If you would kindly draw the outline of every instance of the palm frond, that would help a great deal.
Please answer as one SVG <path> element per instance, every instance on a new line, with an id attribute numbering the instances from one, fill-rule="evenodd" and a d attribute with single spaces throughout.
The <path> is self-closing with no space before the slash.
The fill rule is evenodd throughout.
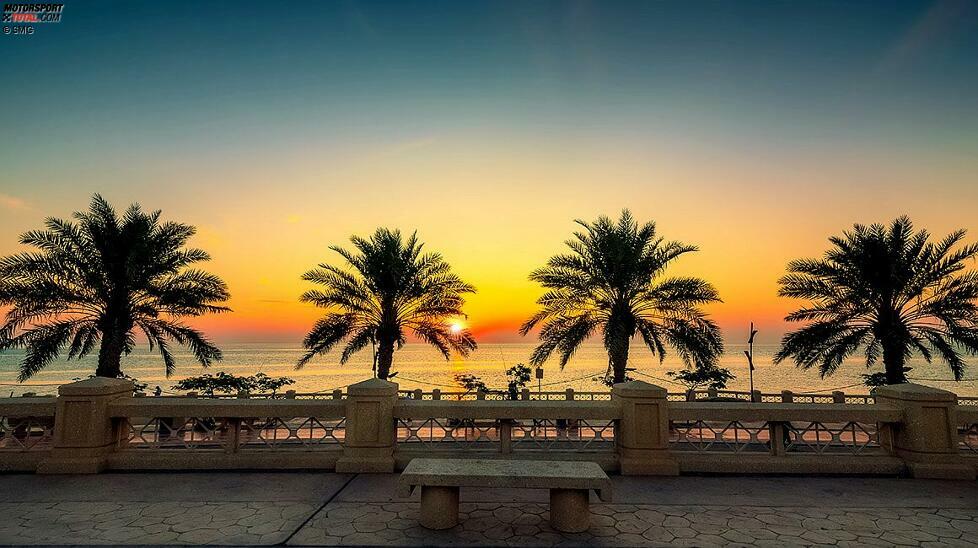
<path id="1" fill-rule="evenodd" d="M 537 282 L 547 290 L 537 301 L 541 308 L 523 323 L 519 333 L 526 335 L 540 325 L 539 343 L 531 357 L 531 363 L 542 364 L 557 350 L 564 366 L 580 344 L 601 328 L 610 358 L 613 353 L 617 378 L 623 379 L 629 339 L 638 334 L 652 351 L 662 357 L 666 351 L 665 344 L 681 346 L 676 350 L 691 360 L 714 361 L 722 345 L 718 327 L 705 319 L 701 306 L 719 301 L 719 295 L 710 283 L 694 277 L 664 277 L 670 265 L 681 256 L 698 250 L 695 246 L 665 240 L 657 235 L 655 223 L 639 224 L 627 209 L 615 220 L 602 215 L 592 222 L 581 220 L 574 221 L 581 227 L 566 244 L 570 252 L 550 257 L 545 266 L 530 273 L 530 280 Z"/>
<path id="2" fill-rule="evenodd" d="M 219 277 L 188 266 L 210 259 L 205 251 L 182 247 L 195 232 L 191 226 L 173 222 L 160 223 L 160 211 L 147 213 L 135 203 L 120 216 L 102 196 L 94 195 L 88 211 L 74 213 L 73 220 L 47 219 L 43 230 L 28 231 L 21 236 L 21 242 L 36 249 L 0 258 L 0 304 L 9 307 L 4 323 L 0 328 L 0 346 L 31 340 L 37 351 L 28 353 L 22 365 L 22 374 L 31 376 L 58 356 L 51 345 L 56 340 L 68 346 L 68 359 L 89 355 L 104 340 L 122 341 L 112 352 L 130 353 L 136 344 L 133 329 L 140 325 L 152 347 L 160 348 L 167 374 L 172 373 L 173 362 L 166 345 L 166 339 L 188 345 L 203 365 L 220 358 L 220 351 L 201 334 L 178 323 L 181 317 L 229 311 L 222 303 L 230 299 L 227 287 Z M 118 356 L 109 359 L 118 364 Z"/>

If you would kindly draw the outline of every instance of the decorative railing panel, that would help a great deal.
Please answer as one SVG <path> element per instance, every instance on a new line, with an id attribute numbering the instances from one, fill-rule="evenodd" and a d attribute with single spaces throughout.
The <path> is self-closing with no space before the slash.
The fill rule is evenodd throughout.
<path id="1" fill-rule="evenodd" d="M 507 392 L 495 390 L 485 392 L 452 390 L 444 391 L 439 390 L 427 391 L 420 389 L 398 391 L 399 398 L 428 401 L 450 400 L 457 401 L 514 401 L 512 395 Z M 788 403 L 783 393 L 758 393 L 752 398 L 751 392 L 734 390 L 723 390 L 713 391 L 697 390 L 692 392 L 692 398 L 688 392 L 669 392 L 667 399 L 674 402 L 712 400 L 716 399 L 727 400 L 758 401 L 764 403 Z M 346 391 L 338 390 L 307 393 L 291 391 L 275 393 L 194 395 L 199 398 L 221 399 L 324 400 L 337 400 L 346 398 Z M 525 389 L 517 394 L 515 400 L 544 401 L 611 401 L 611 391 L 540 391 Z M 791 394 L 791 403 L 820 404 L 872 404 L 876 401 L 871 394 Z M 978 398 L 959 397 L 959 405 L 978 406 Z M 166 398 L 183 397 L 185 396 L 162 396 Z"/>
<path id="2" fill-rule="evenodd" d="M 216 417 L 199 417 L 185 418 L 156 417 L 146 420 L 124 419 L 119 450 L 156 450 L 175 449 L 195 451 L 214 451 L 233 452 L 235 444 L 237 425 L 227 418 Z"/>
<path id="3" fill-rule="evenodd" d="M 398 390 L 399 398 L 420 401 L 559 401 L 611 401 L 611 393 L 604 391 L 577 391 L 543 392 L 524 390 L 517 393 L 515 398 L 509 392 L 501 391 L 488 391 L 484 392 L 472 391 L 425 391 L 419 390 Z"/>
<path id="4" fill-rule="evenodd" d="M 963 452 L 972 456 L 978 457 L 978 407 L 960 407 L 960 399 L 957 416 L 959 425 L 959 449 Z"/>
<path id="5" fill-rule="evenodd" d="M 239 450 L 307 450 L 339 448 L 345 438 L 346 418 L 296 417 L 289 418 L 273 417 L 259 420 L 240 420 L 238 443 Z"/>
<path id="6" fill-rule="evenodd" d="M 310 417 L 277 417 L 261 418 L 197 417 L 185 418 L 155 417 L 150 419 L 124 418 L 119 446 L 121 451 L 142 450 L 169 450 L 233 452 L 263 450 L 308 450 L 341 448 L 345 433 L 345 419 Z"/>
<path id="7" fill-rule="evenodd" d="M 42 451 L 51 449 L 53 440 L 53 433 L 54 417 L 48 417 L 0 416 L 0 452 Z"/>
<path id="8" fill-rule="evenodd" d="M 571 451 L 576 452 L 599 451 L 610 451 L 614 450 L 615 432 L 615 421 L 607 419 L 524 419 L 511 422 L 512 430 L 512 443 L 513 451 Z"/>
<path id="9" fill-rule="evenodd" d="M 978 455 L 978 423 L 966 425 L 960 429 L 960 450 Z"/>
<path id="10" fill-rule="evenodd" d="M 221 451 L 232 454 L 241 451 L 339 449 L 345 437 L 345 401 L 233 400 L 179 398 L 160 400 L 153 398 L 135 398 L 128 401 L 111 404 L 110 411 L 120 422 L 119 450 L 156 450 Z"/>
<path id="11" fill-rule="evenodd" d="M 670 444 L 671 448 L 682 451 L 694 451 L 701 452 L 714 451 L 737 452 L 765 452 L 770 451 L 770 430 L 768 422 L 714 421 L 697 420 L 693 421 L 673 423 L 670 429 Z"/>
<path id="12" fill-rule="evenodd" d="M 397 444 L 416 444 L 421 447 L 442 450 L 481 451 L 499 452 L 500 448 L 500 421 L 451 418 L 429 418 L 421 419 L 399 418 L 397 422 Z"/>
<path id="13" fill-rule="evenodd" d="M 460 403 L 449 400 L 433 401 L 408 400 L 399 402 L 395 409 L 398 450 L 424 449 L 506 453 L 533 452 L 614 452 L 615 424 L 619 411 L 615 404 L 596 401 L 503 401 L 481 400 Z"/>
<path id="14" fill-rule="evenodd" d="M 23 452 L 46 451 L 52 449 L 55 409 L 55 399 L 42 397 L 31 397 L 29 398 L 13 398 L 0 400 L 0 408 L 0 452 Z"/>
<path id="15" fill-rule="evenodd" d="M 788 453 L 847 454 L 853 455 L 874 454 L 885 454 L 889 452 L 881 446 L 879 436 L 877 424 L 871 423 L 848 422 L 844 423 L 825 423 L 818 421 L 813 421 L 806 424 L 802 423 L 786 423 L 784 427 L 787 442 L 785 448 Z"/>
<path id="16" fill-rule="evenodd" d="M 769 452 L 775 455 L 803 454 L 885 455 L 890 453 L 892 449 L 881 444 L 880 429 L 903 419 L 899 410 L 858 404 L 819 407 L 772 404 L 753 404 L 701 402 L 676 403 L 670 411 L 670 448 L 679 451 L 712 452 Z"/>

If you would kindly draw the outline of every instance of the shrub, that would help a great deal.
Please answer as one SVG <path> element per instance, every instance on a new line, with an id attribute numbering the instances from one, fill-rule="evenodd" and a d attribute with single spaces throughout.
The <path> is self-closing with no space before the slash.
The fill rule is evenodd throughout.
<path id="1" fill-rule="evenodd" d="M 253 391 L 257 392 L 270 391 L 274 394 L 281 387 L 294 384 L 294 380 L 288 377 L 269 377 L 262 372 L 252 376 L 238 376 L 221 371 L 216 374 L 206 374 L 195 377 L 190 377 L 182 380 L 173 386 L 173 389 L 181 391 L 197 391 L 210 396 L 219 393 L 229 394 L 244 391 Z"/>

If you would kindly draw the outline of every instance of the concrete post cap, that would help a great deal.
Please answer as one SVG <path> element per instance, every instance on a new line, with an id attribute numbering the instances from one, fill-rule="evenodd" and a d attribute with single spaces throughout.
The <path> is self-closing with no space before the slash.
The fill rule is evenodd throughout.
<path id="1" fill-rule="evenodd" d="M 377 378 L 373 378 L 350 385 L 347 389 L 348 395 L 396 395 L 398 388 L 398 384 Z"/>
<path id="2" fill-rule="evenodd" d="M 58 391 L 61 396 L 91 396 L 110 395 L 134 391 L 134 385 L 132 381 L 125 379 L 102 377 L 95 377 L 60 386 Z"/>
<path id="3" fill-rule="evenodd" d="M 612 388 L 612 392 L 614 396 L 626 397 L 667 398 L 667 390 L 659 386 L 638 380 L 633 380 L 627 382 L 615 384 Z"/>
<path id="4" fill-rule="evenodd" d="M 912 383 L 903 383 L 905 384 L 887 385 L 876 388 L 873 392 L 874 396 L 897 400 L 910 401 L 943 402 L 956 402 L 956 396 L 953 392 Z"/>

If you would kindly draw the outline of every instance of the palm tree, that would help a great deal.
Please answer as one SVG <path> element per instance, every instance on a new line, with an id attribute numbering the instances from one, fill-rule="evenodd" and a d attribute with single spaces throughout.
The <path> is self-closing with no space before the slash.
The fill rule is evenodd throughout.
<path id="1" fill-rule="evenodd" d="M 609 367 L 616 383 L 625 381 L 630 341 L 637 333 L 660 362 L 665 358 L 667 345 L 675 349 L 686 365 L 714 363 L 723 350 L 720 330 L 700 309 L 700 305 L 721 301 L 714 287 L 701 279 L 690 277 L 664 277 L 666 268 L 677 258 L 698 248 L 677 242 L 667 242 L 658 236 L 653 222 L 639 226 L 627 209 L 616 222 L 603 215 L 592 223 L 576 220 L 585 231 L 575 233 L 575 238 L 565 243 L 573 253 L 553 256 L 545 266 L 533 272 L 529 279 L 539 282 L 547 291 L 537 302 L 543 308 L 522 325 L 520 331 L 524 336 L 539 323 L 544 322 L 539 334 L 541 342 L 530 357 L 534 365 L 542 365 L 556 350 L 562 368 L 586 339 L 600 331 L 609 359 Z"/>
<path id="2" fill-rule="evenodd" d="M 868 226 L 855 224 L 852 231 L 830 238 L 833 247 L 820 259 L 803 259 L 791 261 L 788 266 L 789 273 L 780 280 L 779 295 L 810 300 L 811 304 L 788 315 L 786 321 L 810 323 L 784 336 L 781 349 L 775 356 L 776 364 L 790 358 L 801 368 L 818 367 L 823 377 L 834 372 L 848 356 L 863 348 L 867 367 L 873 367 L 881 357 L 888 385 L 906 382 L 905 367 L 906 361 L 918 352 L 929 364 L 936 353 L 950 368 L 956 380 L 961 380 L 965 367 L 962 354 L 975 355 L 978 351 L 978 273 L 965 270 L 965 261 L 978 255 L 978 245 L 957 246 L 965 236 L 965 230 L 957 230 L 936 243 L 930 241 L 930 234 L 924 230 L 915 232 L 909 218 L 903 216 L 893 221 L 888 228 L 879 223 Z"/>
<path id="3" fill-rule="evenodd" d="M 0 330 L 0 349 L 26 348 L 19 377 L 23 382 L 53 361 L 67 347 L 68 359 L 85 357 L 98 345 L 97 377 L 121 377 L 121 357 L 134 349 L 136 328 L 147 337 L 150 349 L 159 349 L 168 377 L 176 367 L 169 342 L 188 346 L 204 367 L 221 358 L 221 352 L 198 331 L 180 322 L 180 318 L 230 310 L 218 304 L 230 298 L 225 283 L 216 276 L 188 266 L 210 258 L 203 250 L 182 248 L 196 230 L 190 225 L 160 221 L 160 211 L 146 213 L 135 203 L 120 218 L 110 204 L 96 193 L 87 212 L 75 212 L 73 221 L 47 218 L 46 229 L 26 232 L 19 241 L 38 250 L 0 258 L 0 306 L 11 306 Z"/>
<path id="4" fill-rule="evenodd" d="M 404 346 L 406 330 L 438 349 L 447 361 L 452 350 L 465 357 L 477 347 L 476 342 L 468 329 L 453 329 L 447 324 L 450 318 L 463 316 L 464 294 L 476 291 L 452 272 L 449 265 L 438 253 L 422 253 L 423 245 L 414 233 L 405 241 L 399 231 L 380 228 L 367 240 L 353 235 L 350 239 L 357 251 L 352 252 L 337 246 L 329 247 L 341 256 L 352 269 L 323 264 L 303 275 L 303 279 L 323 286 L 324 290 L 309 290 L 300 299 L 331 311 L 316 323 L 303 342 L 307 352 L 296 365 L 300 368 L 316 355 L 325 353 L 342 341 L 346 343 L 340 357 L 341 365 L 368 345 L 376 345 L 375 367 L 377 376 L 383 380 L 389 377 L 395 349 Z"/>

